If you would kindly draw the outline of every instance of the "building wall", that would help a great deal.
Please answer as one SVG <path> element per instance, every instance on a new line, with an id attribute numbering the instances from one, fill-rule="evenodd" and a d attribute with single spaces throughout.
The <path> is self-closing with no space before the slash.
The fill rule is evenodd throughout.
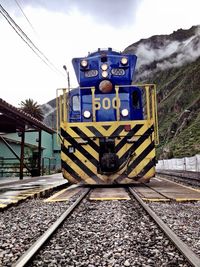
<path id="1" fill-rule="evenodd" d="M 60 158 L 60 145 L 56 140 L 56 134 L 52 135 L 44 131 L 42 131 L 42 137 L 41 141 L 42 151 L 42 164 L 47 174 L 49 170 L 49 166 L 52 169 L 56 170 L 60 170 L 61 169 Z M 25 144 L 24 153 L 25 158 L 29 158 L 33 157 L 33 153 L 37 157 L 39 132 L 26 132 L 25 135 Z M 12 161 L 7 159 L 6 161 L 8 162 L 19 163 L 19 161 L 15 156 L 4 143 L 3 143 L 0 138 L 0 172 L 1 170 L 2 162 L 7 158 L 13 158 L 13 160 Z M 9 138 L 9 142 L 7 139 L 7 141 L 12 148 L 19 157 L 20 157 L 21 147 L 20 148 L 21 137 L 18 136 L 18 133 L 11 133 L 13 134 L 8 134 L 4 135 L 5 138 Z M 18 142 L 20 143 L 15 143 Z"/>

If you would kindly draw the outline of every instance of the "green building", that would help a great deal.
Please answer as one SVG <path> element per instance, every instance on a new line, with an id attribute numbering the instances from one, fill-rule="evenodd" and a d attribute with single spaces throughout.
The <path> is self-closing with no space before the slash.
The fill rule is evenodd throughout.
<path id="1" fill-rule="evenodd" d="M 11 105 L 0 98 L 0 177 L 9 176 L 19 176 L 21 180 L 24 175 L 33 176 L 37 176 L 61 171 L 60 152 L 60 144 L 55 131 L 47 126 L 45 124 L 19 109 Z"/>

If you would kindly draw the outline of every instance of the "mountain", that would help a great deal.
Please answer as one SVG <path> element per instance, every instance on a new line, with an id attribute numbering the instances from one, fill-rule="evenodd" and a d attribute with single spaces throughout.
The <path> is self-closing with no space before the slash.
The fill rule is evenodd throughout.
<path id="1" fill-rule="evenodd" d="M 56 99 L 53 99 L 48 102 L 42 105 L 41 106 L 42 111 L 44 115 L 44 119 L 43 122 L 50 127 L 54 129 L 56 129 Z"/>
<path id="2" fill-rule="evenodd" d="M 180 29 L 169 35 L 159 35 L 153 36 L 147 39 L 143 39 L 127 47 L 124 51 L 126 53 L 136 54 L 138 57 L 138 61 L 135 78 L 135 82 L 153 83 L 157 84 L 158 111 L 160 144 L 157 150 L 158 158 L 165 158 L 191 156 L 200 153 L 200 74 L 200 26 L 194 26 L 187 30 Z"/>
<path id="3" fill-rule="evenodd" d="M 126 48 L 123 52 L 137 55 L 138 59 L 137 63 L 134 83 L 138 82 L 149 83 L 155 83 L 157 86 L 158 112 L 160 144 L 157 149 L 157 157 L 161 159 L 175 157 L 192 156 L 200 152 L 200 62 L 200 25 L 193 26 L 189 29 L 179 29 L 168 35 L 156 35 L 146 39 L 142 39 Z M 56 101 L 54 99 L 41 106 L 45 115 L 44 122 L 51 127 L 56 128 Z"/>

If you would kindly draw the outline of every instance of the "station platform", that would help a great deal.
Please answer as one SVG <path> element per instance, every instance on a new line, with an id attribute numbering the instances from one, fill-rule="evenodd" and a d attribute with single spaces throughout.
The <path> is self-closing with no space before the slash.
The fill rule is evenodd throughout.
<path id="1" fill-rule="evenodd" d="M 102 201 L 123 200 L 129 200 L 130 197 L 126 188 L 130 187 L 145 201 L 153 202 L 174 201 L 179 202 L 200 201 L 200 190 L 189 187 L 157 176 L 157 177 L 151 179 L 149 184 L 136 184 L 131 186 L 127 184 L 125 187 L 121 186 L 121 187 L 115 185 L 106 187 L 102 186 L 94 188 L 92 187 L 88 197 L 90 201 L 95 200 L 93 201 L 98 201 L 98 200 Z M 80 184 L 78 185 L 72 185 L 67 188 L 61 190 L 50 197 L 44 200 L 46 202 L 50 202 L 67 201 L 82 190 L 84 186 Z"/>
<path id="2" fill-rule="evenodd" d="M 38 197 L 43 195 L 50 191 L 54 188 L 58 188 L 67 184 L 67 180 L 63 179 L 62 175 L 63 174 L 59 173 L 58 174 L 36 177 L 26 177 L 22 180 L 19 180 L 19 178 L 8 177 L 4 178 L 0 178 L 0 209 L 6 208 L 7 207 L 18 202 L 31 197 Z"/>
<path id="3" fill-rule="evenodd" d="M 33 197 L 37 197 L 45 195 L 49 192 L 54 188 L 62 188 L 61 190 L 43 201 L 47 202 L 68 201 L 70 198 L 81 191 L 83 187 L 80 185 L 72 185 L 68 187 L 63 189 L 67 184 L 67 180 L 63 179 L 62 175 L 61 173 L 52 175 L 37 177 L 32 178 L 28 177 L 22 180 L 16 179 L 0 179 L 0 210 L 7 207 L 22 200 Z M 152 202 L 171 201 L 183 202 L 190 201 L 200 201 L 200 190 L 179 184 L 158 176 L 151 179 L 149 184 L 137 184 L 130 187 L 144 200 Z M 130 200 L 129 196 L 125 188 L 98 188 L 92 189 L 89 195 L 89 200 Z"/>

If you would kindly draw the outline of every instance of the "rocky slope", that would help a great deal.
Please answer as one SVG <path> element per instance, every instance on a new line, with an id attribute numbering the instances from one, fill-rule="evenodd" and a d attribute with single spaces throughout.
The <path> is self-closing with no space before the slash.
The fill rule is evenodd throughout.
<path id="1" fill-rule="evenodd" d="M 200 65 L 200 26 L 194 26 L 187 30 L 180 29 L 169 35 L 161 35 L 153 36 L 147 39 L 143 39 L 138 42 L 131 45 L 125 49 L 125 53 L 132 53 L 138 55 L 138 62 L 135 81 L 157 83 L 158 101 L 158 108 L 160 136 L 160 144 L 157 152 L 158 158 L 166 158 L 187 156 L 191 156 L 200 153 Z"/>

